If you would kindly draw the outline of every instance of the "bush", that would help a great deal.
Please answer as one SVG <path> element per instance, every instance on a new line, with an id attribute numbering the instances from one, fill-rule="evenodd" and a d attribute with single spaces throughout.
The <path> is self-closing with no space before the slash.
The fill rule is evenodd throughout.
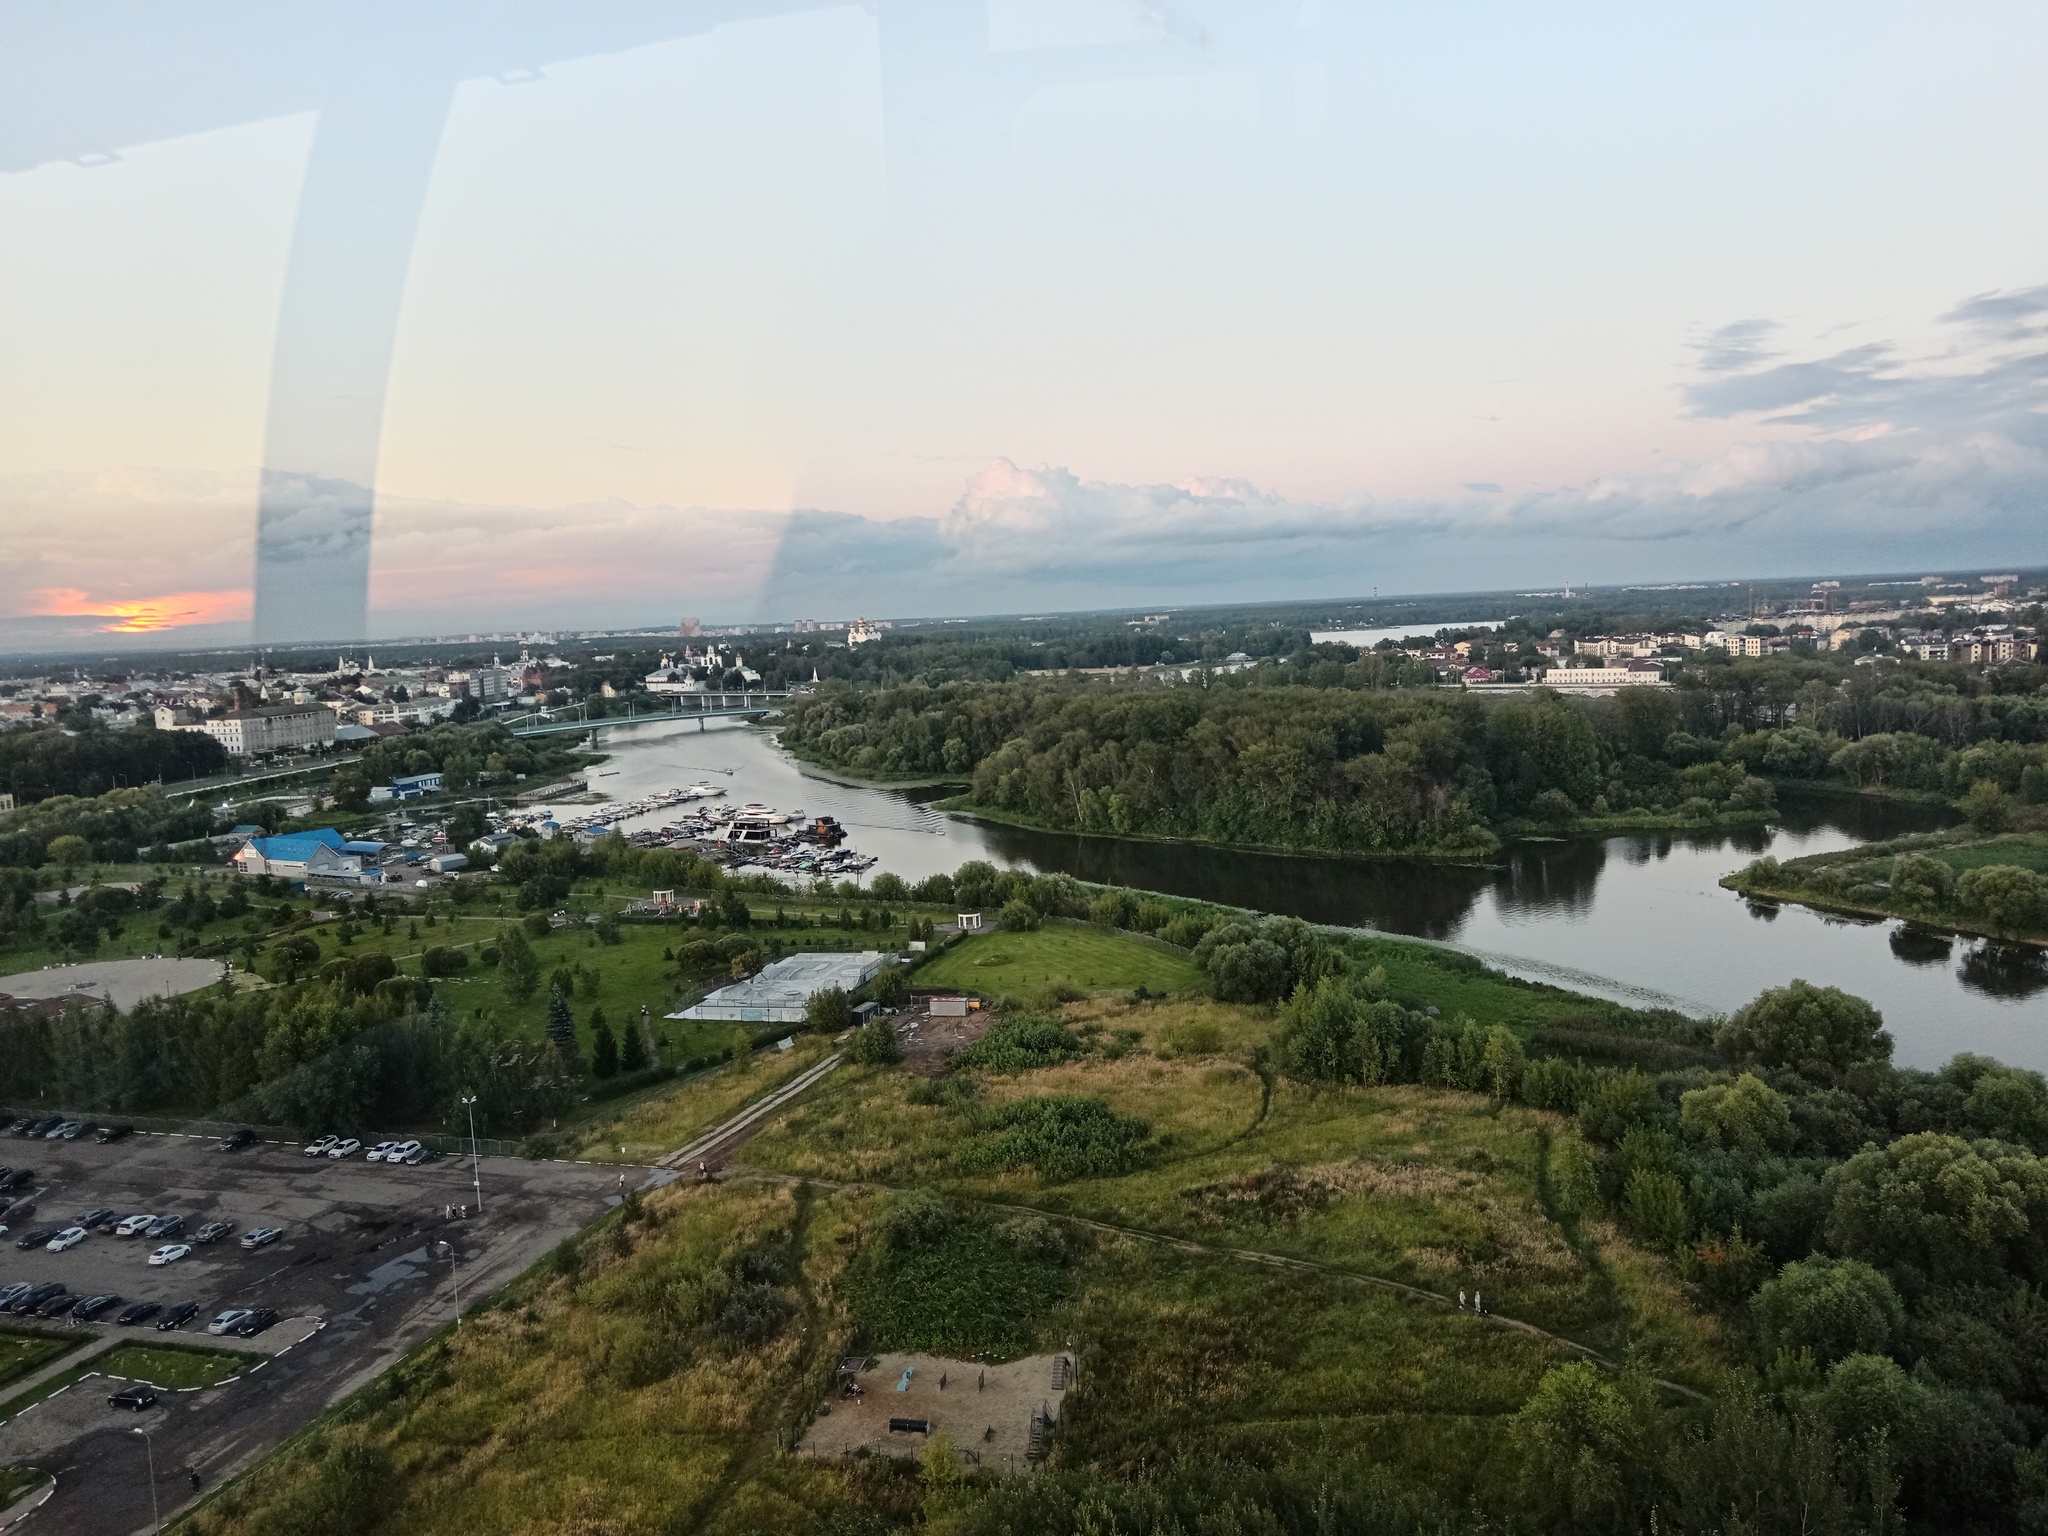
<path id="1" fill-rule="evenodd" d="M 1954 870 L 1945 862 L 1920 854 L 1905 854 L 1893 860 L 1890 879 L 1894 894 L 1904 900 L 1918 904 L 1938 907 L 1946 904 L 1955 895 L 1956 877 Z"/>
<path id="2" fill-rule="evenodd" d="M 754 1283 L 737 1287 L 715 1321 L 716 1331 L 735 1344 L 750 1346 L 764 1343 L 779 1331 L 790 1312 L 789 1303 L 774 1284 Z"/>
<path id="3" fill-rule="evenodd" d="M 879 1066 L 893 1064 L 902 1060 L 903 1054 L 893 1023 L 889 1019 L 877 1016 L 873 1018 L 854 1032 L 849 1045 L 849 1054 L 852 1060 L 863 1065 Z"/>
<path id="4" fill-rule="evenodd" d="M 1116 1114 L 1102 1098 L 1063 1095 L 1031 1098 L 1004 1105 L 988 1117 L 983 1132 L 961 1152 L 961 1165 L 971 1170 L 1003 1171 L 1031 1166 L 1046 1181 L 1064 1182 L 1080 1178 L 1107 1177 L 1129 1171 L 1140 1162 L 1151 1130 L 1143 1119 Z"/>
<path id="5" fill-rule="evenodd" d="M 1011 900 L 1003 905 L 998 915 L 998 922 L 1003 931 L 1022 932 L 1036 930 L 1040 924 L 1039 911 L 1023 900 Z"/>
<path id="6" fill-rule="evenodd" d="M 1062 1022 L 1037 1015 L 1021 1014 L 1001 1017 L 980 1040 L 954 1055 L 952 1062 L 957 1069 L 979 1068 L 1002 1073 L 1011 1073 L 1054 1065 L 1081 1057 L 1086 1050 Z"/>
<path id="7" fill-rule="evenodd" d="M 447 946 L 433 946 L 424 951 L 421 958 L 422 975 L 429 977 L 443 977 L 459 973 L 468 966 L 468 957 L 462 950 Z"/>

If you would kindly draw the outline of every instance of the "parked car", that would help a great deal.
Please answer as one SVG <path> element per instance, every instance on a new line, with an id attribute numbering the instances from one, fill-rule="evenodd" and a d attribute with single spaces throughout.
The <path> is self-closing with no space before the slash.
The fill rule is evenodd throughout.
<path id="1" fill-rule="evenodd" d="M 70 1311 L 79 1298 L 61 1288 L 58 1292 L 50 1296 L 33 1309 L 36 1316 L 44 1318 L 54 1318 Z"/>
<path id="2" fill-rule="evenodd" d="M 113 1235 L 121 1223 L 127 1220 L 136 1213 L 126 1212 L 115 1209 L 109 1211 L 99 1222 L 88 1224 L 104 1235 Z"/>
<path id="3" fill-rule="evenodd" d="M 13 1133 L 18 1137 L 37 1139 L 46 1137 L 48 1132 L 64 1122 L 62 1116 L 51 1116 L 38 1119 L 25 1119 L 16 1125 Z"/>
<path id="4" fill-rule="evenodd" d="M 327 1134 L 319 1137 L 303 1149 L 303 1155 L 310 1157 L 325 1155 L 341 1138 L 334 1134 Z"/>
<path id="5" fill-rule="evenodd" d="M 253 1144 L 257 1139 L 254 1131 L 247 1128 L 240 1128 L 223 1137 L 217 1145 L 217 1150 L 224 1152 L 236 1152 Z"/>
<path id="6" fill-rule="evenodd" d="M 153 1267 L 163 1267 L 182 1259 L 192 1251 L 191 1245 L 184 1243 L 174 1243 L 161 1246 L 151 1253 L 146 1263 Z"/>
<path id="7" fill-rule="evenodd" d="M 14 1168 L 0 1168 L 0 1192 L 10 1192 L 25 1185 L 32 1179 L 34 1170 L 28 1167 Z"/>
<path id="8" fill-rule="evenodd" d="M 116 1319 L 117 1325 L 134 1326 L 149 1321 L 162 1311 L 161 1303 L 142 1301 L 130 1305 L 121 1312 Z"/>
<path id="9" fill-rule="evenodd" d="M 405 1157 L 404 1161 L 409 1165 L 417 1165 L 435 1160 L 441 1155 L 432 1149 L 416 1144 L 415 1149 Z"/>
<path id="10" fill-rule="evenodd" d="M 277 1227 L 259 1227 L 246 1232 L 241 1239 L 240 1246 L 247 1250 L 256 1250 L 278 1241 L 282 1235 L 282 1229 Z"/>
<path id="11" fill-rule="evenodd" d="M 194 1241 L 201 1244 L 212 1244 L 231 1234 L 234 1229 L 232 1222 L 216 1220 L 202 1225 L 194 1235 Z"/>
<path id="12" fill-rule="evenodd" d="M 95 1208 L 76 1216 L 76 1225 L 89 1229 L 96 1229 L 111 1218 L 116 1218 L 120 1214 L 113 1208 Z"/>
<path id="13" fill-rule="evenodd" d="M 159 1331 L 167 1331 L 179 1329 L 200 1311 L 198 1304 L 192 1301 L 186 1301 L 166 1307 L 157 1319 L 156 1326 Z"/>
<path id="14" fill-rule="evenodd" d="M 249 1311 L 226 1331 L 236 1337 L 252 1337 L 266 1330 L 278 1321 L 279 1315 L 276 1310 L 268 1308 L 257 1308 Z"/>
<path id="15" fill-rule="evenodd" d="M 346 1159 L 360 1149 L 362 1144 L 357 1138 L 347 1138 L 337 1142 L 327 1151 L 326 1156 L 331 1159 Z"/>
<path id="16" fill-rule="evenodd" d="M 45 1139 L 73 1140 L 85 1129 L 85 1122 L 77 1120 L 65 1120 L 58 1123 L 45 1133 Z"/>
<path id="17" fill-rule="evenodd" d="M 182 1235 L 185 1225 L 185 1217 L 177 1214 L 169 1214 L 157 1217 L 144 1231 L 145 1236 L 154 1239 L 176 1237 Z"/>
<path id="18" fill-rule="evenodd" d="M 39 1228 L 28 1231 L 16 1241 L 16 1247 L 23 1250 L 46 1246 L 49 1241 L 57 1236 L 61 1229 L 49 1228 Z"/>
<path id="19" fill-rule="evenodd" d="M 104 1126 L 99 1129 L 94 1139 L 98 1142 L 104 1144 L 122 1140 L 133 1133 L 133 1126 L 125 1123 Z"/>
<path id="20" fill-rule="evenodd" d="M 396 1149 L 401 1143 L 391 1140 L 387 1140 L 379 1143 L 365 1154 L 366 1161 L 374 1162 L 383 1161 L 387 1155 Z"/>
<path id="21" fill-rule="evenodd" d="M 34 1286 L 5 1306 L 5 1311 L 19 1315 L 32 1313 L 51 1297 L 63 1292 L 65 1288 L 61 1282 L 46 1282 Z"/>
<path id="22" fill-rule="evenodd" d="M 0 1312 L 5 1312 L 11 1309 L 13 1303 L 33 1290 L 33 1282 L 19 1281 L 0 1287 Z"/>
<path id="23" fill-rule="evenodd" d="M 72 1308 L 72 1316 L 84 1321 L 96 1321 L 121 1303 L 124 1298 L 112 1293 L 100 1293 L 82 1299 Z"/>
<path id="24" fill-rule="evenodd" d="M 123 1219 L 115 1226 L 114 1235 L 121 1237 L 131 1237 L 139 1235 L 151 1226 L 158 1218 L 155 1213 L 136 1213 Z"/>
<path id="25" fill-rule="evenodd" d="M 422 1144 L 416 1140 L 408 1140 L 397 1144 L 386 1154 L 385 1161 L 389 1164 L 411 1163 L 422 1150 Z"/>
<path id="26" fill-rule="evenodd" d="M 47 1242 L 46 1249 L 51 1252 L 64 1252 L 84 1241 L 89 1234 L 86 1228 L 79 1226 L 72 1226 L 60 1231 Z"/>
<path id="27" fill-rule="evenodd" d="M 206 1325 L 206 1332 L 211 1335 L 224 1336 L 228 1334 L 245 1319 L 253 1315 L 252 1309 L 229 1309 L 221 1312 Z"/>
<path id="28" fill-rule="evenodd" d="M 110 1407 L 122 1408 L 137 1412 L 142 1412 L 156 1405 L 159 1400 L 159 1394 L 155 1388 L 146 1384 L 137 1384 L 110 1395 L 107 1400 Z"/>

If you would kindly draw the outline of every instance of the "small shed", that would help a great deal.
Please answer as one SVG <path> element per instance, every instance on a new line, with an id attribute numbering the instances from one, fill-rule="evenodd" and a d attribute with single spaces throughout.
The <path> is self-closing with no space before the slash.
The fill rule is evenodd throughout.
<path id="1" fill-rule="evenodd" d="M 851 1011 L 853 1020 L 857 1024 L 864 1024 L 870 1021 L 879 1010 L 879 1005 L 871 999 L 855 1005 Z"/>
<path id="2" fill-rule="evenodd" d="M 944 1017 L 964 1018 L 969 1010 L 968 998 L 960 996 L 942 996 L 931 998 L 929 1006 L 929 1015 L 935 1018 Z"/>

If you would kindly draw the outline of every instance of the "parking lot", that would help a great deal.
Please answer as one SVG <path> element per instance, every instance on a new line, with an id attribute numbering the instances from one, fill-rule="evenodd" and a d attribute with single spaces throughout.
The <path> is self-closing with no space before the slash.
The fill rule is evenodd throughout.
<path id="1" fill-rule="evenodd" d="M 617 1198 L 620 1169 L 608 1166 L 483 1159 L 481 1212 L 463 1218 L 448 1209 L 477 1203 L 470 1160 L 449 1158 L 412 1167 L 303 1157 L 299 1148 L 260 1142 L 237 1153 L 222 1153 L 210 1139 L 138 1134 L 116 1143 L 27 1141 L 0 1133 L 0 1165 L 34 1165 L 40 1209 L 0 1244 L 0 1283 L 61 1281 L 74 1295 L 111 1292 L 131 1301 L 198 1301 L 201 1312 L 177 1334 L 101 1323 L 43 1323 L 153 1340 L 184 1338 L 266 1353 L 303 1338 L 264 1370 L 214 1390 L 169 1396 L 141 1419 L 155 1438 L 157 1489 L 166 1516 L 189 1499 L 188 1465 L 211 1487 L 239 1469 L 395 1359 L 450 1316 L 450 1246 L 457 1257 L 454 1278 L 465 1304 L 516 1275 Z M 67 1532 L 125 1534 L 149 1524 L 149 1482 L 132 1453 L 135 1417 L 105 1407 L 106 1391 L 89 1382 L 0 1424 L 0 1465 L 28 1461 L 58 1473 L 58 1491 L 34 1522 Z M 146 1263 L 156 1241 L 94 1234 L 67 1252 L 20 1251 L 12 1244 L 26 1226 L 57 1227 L 98 1207 L 185 1216 L 188 1237 L 208 1220 L 233 1222 L 234 1234 L 160 1269 Z M 281 1322 L 258 1339 L 209 1340 L 204 1321 L 229 1307 L 273 1307 Z M 283 1228 L 280 1240 L 252 1252 L 240 1248 L 239 1235 L 259 1225 Z"/>

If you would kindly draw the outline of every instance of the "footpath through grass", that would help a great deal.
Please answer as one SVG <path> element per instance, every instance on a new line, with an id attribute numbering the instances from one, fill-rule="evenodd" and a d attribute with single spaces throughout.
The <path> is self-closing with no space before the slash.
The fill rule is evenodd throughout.
<path id="1" fill-rule="evenodd" d="M 1026 999 L 1058 984 L 1092 992 L 1141 987 L 1160 992 L 1176 992 L 1196 987 L 1203 978 L 1192 962 L 1183 956 L 1120 933 L 1058 923 L 1034 931 L 985 933 L 964 939 L 918 970 L 913 981 L 919 988 L 954 988 L 1003 998 Z"/>

